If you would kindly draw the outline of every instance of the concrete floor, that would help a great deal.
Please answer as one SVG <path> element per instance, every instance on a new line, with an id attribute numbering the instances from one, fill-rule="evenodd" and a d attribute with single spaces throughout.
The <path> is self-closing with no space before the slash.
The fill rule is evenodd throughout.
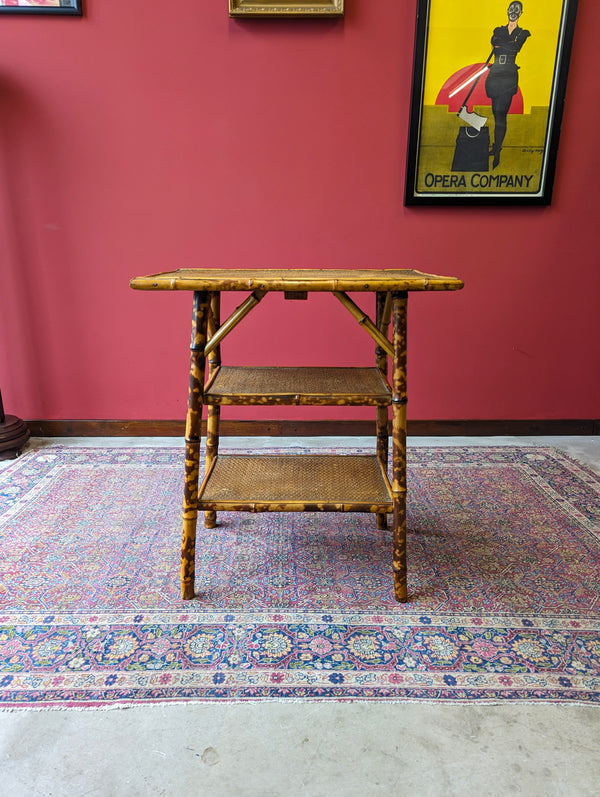
<path id="1" fill-rule="evenodd" d="M 541 705 L 453 705 L 361 703 L 264 703 L 253 704 L 156 706 L 107 711 L 0 712 L 0 795 L 103 796 L 167 795 L 221 797 L 339 797 L 366 797 L 385 795 L 450 797 L 454 795 L 504 795 L 600 797 L 600 707 Z M 552 445 L 600 471 L 600 437 L 552 438 L 411 438 L 408 445 Z M 178 445 L 175 439 L 78 439 L 32 440 L 35 447 L 57 442 L 73 445 Z M 301 439 L 288 445 L 358 445 L 371 443 L 358 438 L 335 439 Z M 239 441 L 239 445 L 283 445 L 285 441 L 261 439 Z"/>

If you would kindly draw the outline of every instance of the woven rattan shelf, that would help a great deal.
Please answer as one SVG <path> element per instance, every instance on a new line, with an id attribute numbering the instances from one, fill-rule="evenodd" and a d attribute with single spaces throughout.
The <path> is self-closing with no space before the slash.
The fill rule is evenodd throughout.
<path id="1" fill-rule="evenodd" d="M 204 396 L 206 404 L 235 405 L 258 404 L 281 405 L 348 405 L 389 406 L 391 402 L 391 389 L 378 368 L 322 367 L 240 367 L 222 366 L 216 371 L 214 379 L 207 385 Z"/>
<path id="2" fill-rule="evenodd" d="M 380 513 L 392 513 L 393 507 L 390 484 L 376 456 L 290 455 L 262 455 L 219 455 L 209 476 L 200 488 L 198 507 L 204 510 L 288 511 L 350 511 Z"/>
<path id="3" fill-rule="evenodd" d="M 194 598 L 196 532 L 198 513 L 203 512 L 207 529 L 215 526 L 218 511 L 350 511 L 375 513 L 378 531 L 387 528 L 387 514 L 393 514 L 392 570 L 395 598 L 402 602 L 408 600 L 406 554 L 406 401 L 407 304 L 409 291 L 448 291 L 462 289 L 461 280 L 407 269 L 183 269 L 132 279 L 131 287 L 138 290 L 193 291 L 193 304 L 189 386 L 186 425 L 186 450 L 181 558 L 181 586 L 183 599 Z M 221 365 L 221 342 L 269 293 L 281 291 L 290 300 L 306 299 L 313 292 L 330 292 L 349 312 L 374 341 L 374 367 L 245 367 Z M 373 456 L 247 455 L 225 456 L 219 453 L 220 412 L 224 405 L 262 405 L 371 406 L 376 416 L 376 444 Z M 221 294 L 225 291 L 252 292 L 222 323 L 220 318 Z M 376 318 L 371 319 L 347 292 L 375 294 Z M 208 405 L 205 477 L 199 486 L 201 471 L 200 458 L 203 405 Z M 389 416 L 391 407 L 392 435 L 392 479 L 388 479 Z M 387 378 L 391 357 L 391 380 Z"/>

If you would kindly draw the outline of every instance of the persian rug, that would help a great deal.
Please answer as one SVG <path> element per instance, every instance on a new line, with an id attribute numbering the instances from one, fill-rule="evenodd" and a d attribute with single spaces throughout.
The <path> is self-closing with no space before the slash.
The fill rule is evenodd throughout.
<path id="1" fill-rule="evenodd" d="M 179 552 L 183 454 L 179 448 L 80 448 L 53 446 L 32 451 L 0 471 L 0 708 L 87 708 L 190 701 L 290 700 L 535 701 L 600 704 L 600 477 L 557 450 L 548 448 L 410 448 L 408 480 L 409 603 L 401 606 L 393 598 L 390 531 L 377 531 L 374 516 L 359 514 L 268 514 L 220 513 L 216 529 L 198 528 L 196 600 L 183 602 L 179 594 Z"/>

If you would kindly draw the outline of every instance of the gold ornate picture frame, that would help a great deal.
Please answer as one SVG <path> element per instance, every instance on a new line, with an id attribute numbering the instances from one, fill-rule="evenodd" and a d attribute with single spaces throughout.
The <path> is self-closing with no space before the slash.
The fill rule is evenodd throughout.
<path id="1" fill-rule="evenodd" d="M 245 17 L 338 17 L 344 15 L 344 0 L 288 0 L 288 2 L 281 2 L 281 0 L 229 0 L 229 16 L 238 18 Z"/>

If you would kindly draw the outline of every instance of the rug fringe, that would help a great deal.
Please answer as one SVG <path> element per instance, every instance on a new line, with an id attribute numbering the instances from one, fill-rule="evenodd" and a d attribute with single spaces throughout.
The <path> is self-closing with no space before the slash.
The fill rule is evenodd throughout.
<path id="1" fill-rule="evenodd" d="M 90 712 L 123 711 L 135 709 L 164 708 L 170 706 L 228 706 L 276 704 L 283 705 L 319 704 L 324 703 L 371 705 L 376 703 L 382 705 L 393 705 L 418 704 L 425 707 L 430 705 L 451 707 L 458 706 L 467 706 L 475 708 L 479 706 L 559 706 L 563 709 L 570 707 L 587 707 L 596 711 L 600 710 L 600 704 L 593 704 L 585 701 L 568 699 L 547 699 L 541 698 L 536 700 L 516 699 L 451 699 L 375 698 L 348 698 L 307 697 L 303 698 L 246 698 L 228 699 L 218 698 L 146 702 L 106 704 L 89 706 L 57 705 L 47 706 L 0 706 L 0 714 L 65 711 L 80 712 Z"/>

